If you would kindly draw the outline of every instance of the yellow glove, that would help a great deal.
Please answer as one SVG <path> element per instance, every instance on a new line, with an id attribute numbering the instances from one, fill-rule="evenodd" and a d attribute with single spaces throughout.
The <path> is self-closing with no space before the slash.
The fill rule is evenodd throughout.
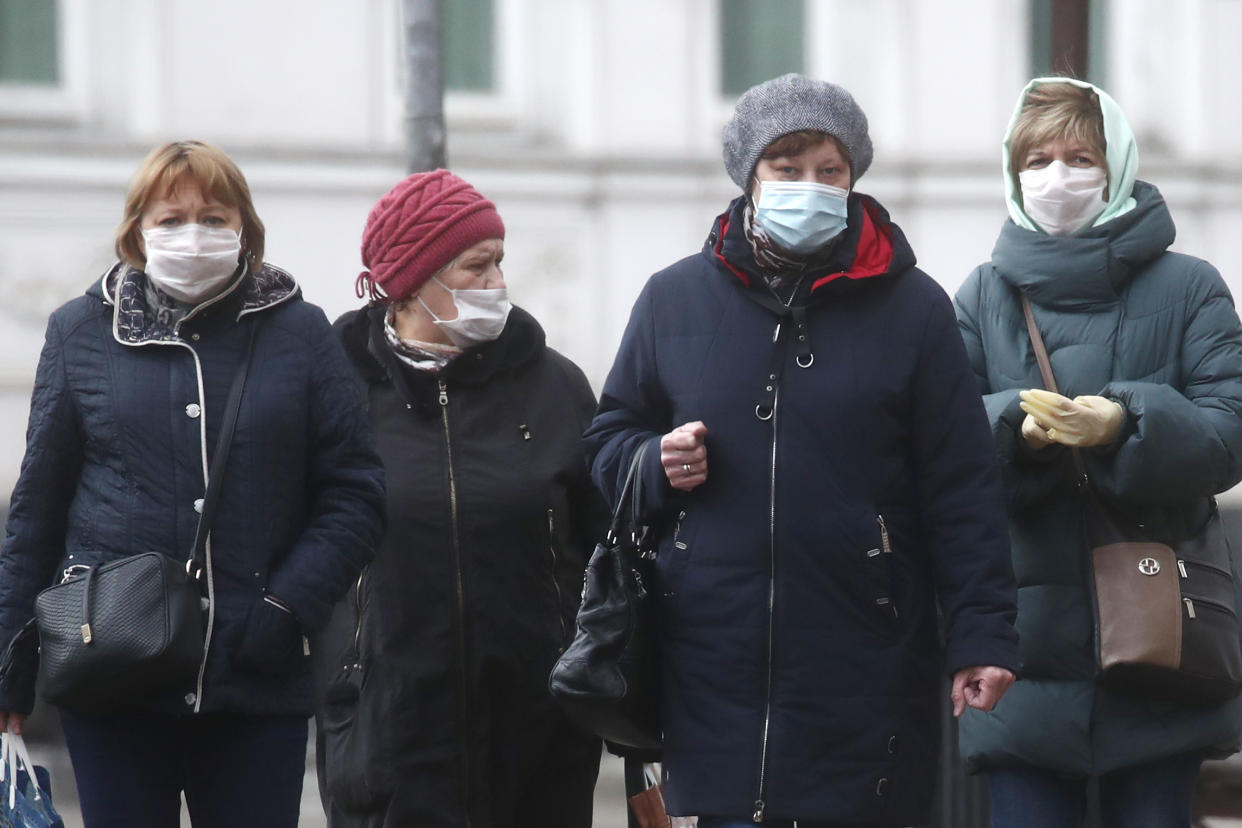
<path id="1" fill-rule="evenodd" d="M 1124 410 L 1118 402 L 1094 395 L 1085 395 L 1070 399 L 1059 394 L 1041 389 L 1031 389 L 1020 392 L 1021 408 L 1037 426 L 1043 429 L 1048 439 L 1063 445 L 1082 448 L 1109 444 L 1116 439 L 1124 422 Z M 1024 421 L 1023 436 L 1030 442 Z"/>
<path id="2" fill-rule="evenodd" d="M 1047 432 L 1035 419 L 1032 415 L 1026 414 L 1021 426 L 1021 435 L 1029 448 L 1035 452 L 1054 444 Z"/>

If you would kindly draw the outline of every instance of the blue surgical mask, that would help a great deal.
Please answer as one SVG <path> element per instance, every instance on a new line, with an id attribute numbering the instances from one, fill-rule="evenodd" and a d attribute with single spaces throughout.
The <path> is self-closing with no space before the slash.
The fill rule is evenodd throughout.
<path id="1" fill-rule="evenodd" d="M 759 182 L 760 194 L 754 215 L 760 226 L 777 245 L 793 254 L 808 255 L 823 247 L 840 234 L 847 224 L 849 190 L 814 182 L 769 180 Z"/>

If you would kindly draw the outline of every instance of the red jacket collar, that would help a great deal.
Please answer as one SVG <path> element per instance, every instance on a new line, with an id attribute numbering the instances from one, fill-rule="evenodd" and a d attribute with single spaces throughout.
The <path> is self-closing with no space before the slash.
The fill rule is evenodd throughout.
<path id="1" fill-rule="evenodd" d="M 861 280 L 887 273 L 893 258 L 892 230 L 880 214 L 878 206 L 868 196 L 860 196 L 862 207 L 862 225 L 853 262 L 848 270 L 824 275 L 813 283 L 812 291 L 839 279 Z M 730 212 L 727 211 L 718 218 L 719 228 L 713 251 L 719 262 L 749 288 L 752 281 L 748 274 L 731 264 L 723 254 L 723 247 L 730 225 Z"/>

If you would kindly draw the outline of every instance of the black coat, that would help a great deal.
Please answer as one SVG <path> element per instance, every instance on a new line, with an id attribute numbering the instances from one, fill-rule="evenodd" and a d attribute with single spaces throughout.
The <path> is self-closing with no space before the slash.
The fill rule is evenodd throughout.
<path id="1" fill-rule="evenodd" d="M 652 276 L 637 301 L 588 436 L 596 482 L 614 493 L 636 447 L 689 420 L 707 425 L 708 480 L 686 496 L 672 490 L 653 450 L 644 469 L 647 517 L 662 524 L 656 572 L 661 599 L 662 722 L 665 740 L 665 797 L 671 813 L 894 824 L 927 820 L 938 745 L 938 692 L 943 674 L 976 664 L 1018 668 L 1004 502 L 988 424 L 948 297 L 916 264 L 902 233 L 872 198 L 851 195 L 848 225 L 828 262 L 807 274 L 782 326 L 742 229 L 742 199 L 717 220 L 702 251 Z M 943 609 L 948 639 L 943 651 L 937 633 L 936 599 Z"/>
<path id="2" fill-rule="evenodd" d="M 35 595 L 71 564 L 95 565 L 140 552 L 159 551 L 183 560 L 190 554 L 210 459 L 234 371 L 243 354 L 247 324 L 258 325 L 253 355 L 208 551 L 205 597 L 210 599 L 205 660 L 198 681 L 151 700 L 151 707 L 171 712 L 212 711 L 278 715 L 311 713 L 311 676 L 300 634 L 324 625 L 335 602 L 371 556 L 383 528 L 383 476 L 350 367 L 321 310 L 302 300 L 300 289 L 286 272 L 266 265 L 170 328 L 147 308 L 144 274 L 118 264 L 85 293 L 52 313 L 36 377 L 22 471 L 13 494 L 0 563 L 0 642 L 6 642 L 32 615 Z M 0 710 L 28 712 L 33 702 L 35 664 L 23 665 L 0 692 Z M 276 629 L 262 596 L 269 592 L 290 607 L 298 624 Z"/>
<path id="3" fill-rule="evenodd" d="M 591 796 L 599 755 L 599 742 L 569 728 L 547 693 L 547 673 L 572 634 L 585 564 L 603 520 L 603 504 L 590 482 L 579 437 L 596 404 L 585 377 L 569 360 L 545 345 L 543 331 L 531 316 L 515 307 L 499 340 L 468 350 L 437 374 L 412 369 L 398 360 L 382 334 L 384 306 L 342 316 L 335 326 L 367 391 L 369 414 L 388 473 L 389 531 L 352 597 L 342 603 L 317 647 L 327 696 L 320 718 L 320 786 L 335 825 L 435 826 L 501 826 L 543 797 L 541 826 L 589 826 Z"/>

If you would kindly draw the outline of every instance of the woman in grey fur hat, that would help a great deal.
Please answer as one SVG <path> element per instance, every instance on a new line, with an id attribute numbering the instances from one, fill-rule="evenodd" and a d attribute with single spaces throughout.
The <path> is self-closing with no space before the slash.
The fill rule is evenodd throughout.
<path id="1" fill-rule="evenodd" d="M 724 131 L 724 166 L 742 192 L 714 222 L 701 251 L 652 276 L 638 299 L 587 438 L 595 481 L 614 499 L 640 445 L 655 444 L 641 459 L 643 519 L 656 528 L 665 801 L 670 815 L 699 815 L 701 828 L 763 823 L 780 826 L 904 826 L 928 821 L 938 749 L 938 690 L 943 670 L 953 677 L 954 709 L 990 709 L 1010 685 L 1019 666 L 1004 501 L 987 421 L 947 295 L 920 269 L 901 231 L 875 200 L 854 190 L 873 159 L 866 118 L 850 94 L 839 86 L 791 73 L 744 93 Z M 945 640 L 937 636 L 937 605 L 944 611 Z"/>

